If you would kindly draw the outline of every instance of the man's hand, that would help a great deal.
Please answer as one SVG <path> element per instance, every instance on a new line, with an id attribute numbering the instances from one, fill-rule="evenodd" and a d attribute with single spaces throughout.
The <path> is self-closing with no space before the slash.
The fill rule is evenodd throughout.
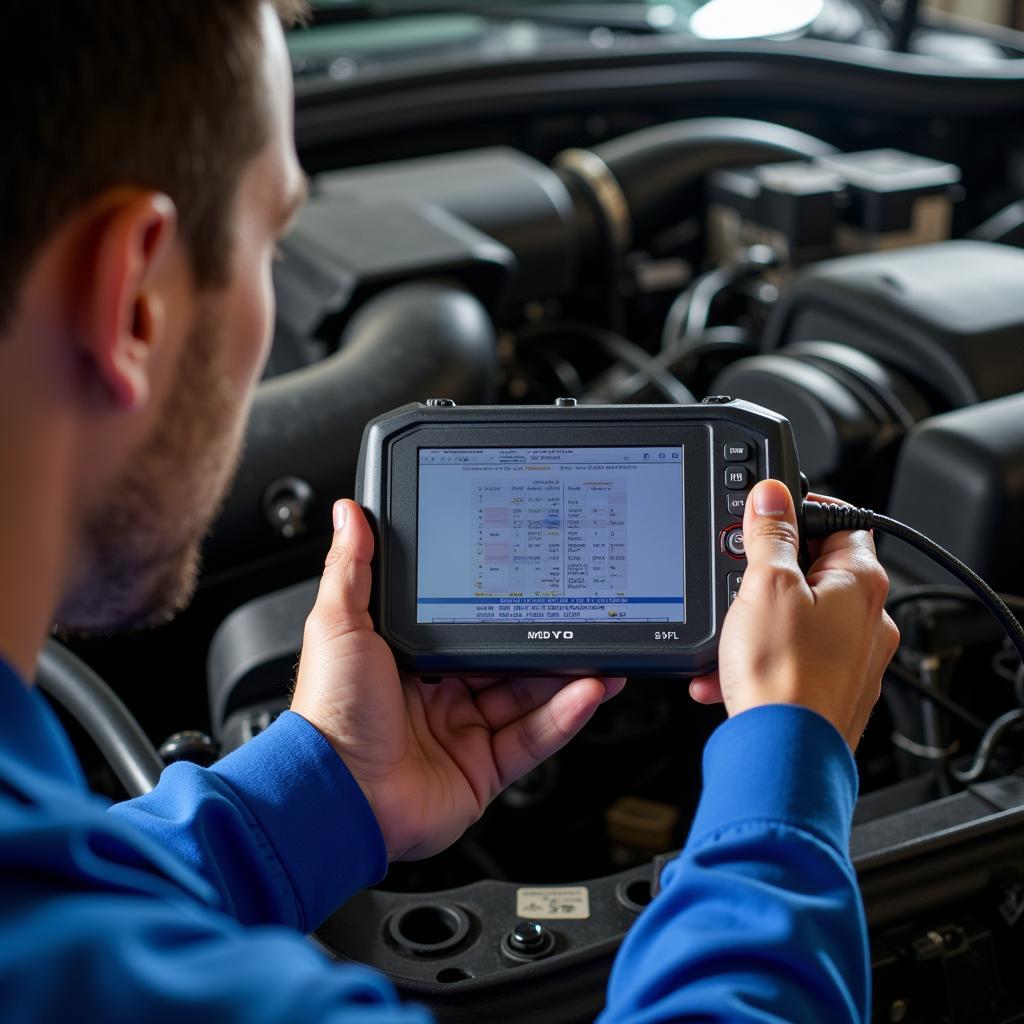
<path id="1" fill-rule="evenodd" d="M 551 678 L 484 680 L 448 678 L 432 685 L 399 673 L 389 646 L 374 632 L 369 612 L 373 537 L 360 506 L 345 500 L 335 506 L 335 533 L 315 606 L 308 619 L 292 709 L 319 729 L 329 740 L 365 793 L 382 831 L 390 860 L 423 858 L 445 849 L 478 819 L 495 795 L 561 748 L 586 723 L 601 702 L 622 690 L 625 680 L 580 679 L 573 682 Z"/>
<path id="2" fill-rule="evenodd" d="M 889 581 L 877 559 L 871 534 L 861 531 L 836 534 L 812 547 L 813 562 L 805 579 L 799 567 L 796 516 L 789 490 L 778 481 L 764 481 L 752 490 L 745 509 L 744 532 L 748 564 L 738 596 L 724 622 L 719 649 L 719 672 L 691 681 L 690 694 L 703 704 L 723 700 L 730 716 L 763 704 L 797 704 L 816 711 L 830 721 L 855 749 L 879 695 L 882 676 L 899 643 L 899 631 L 884 610 Z"/>

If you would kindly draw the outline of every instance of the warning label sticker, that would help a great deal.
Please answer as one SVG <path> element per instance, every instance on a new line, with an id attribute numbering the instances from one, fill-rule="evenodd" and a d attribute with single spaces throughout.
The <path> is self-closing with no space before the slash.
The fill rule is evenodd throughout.
<path id="1" fill-rule="evenodd" d="M 562 887 L 518 888 L 516 895 L 516 915 L 522 918 L 548 920 L 555 919 L 578 920 L 588 919 L 590 915 L 588 888 L 582 887 Z"/>

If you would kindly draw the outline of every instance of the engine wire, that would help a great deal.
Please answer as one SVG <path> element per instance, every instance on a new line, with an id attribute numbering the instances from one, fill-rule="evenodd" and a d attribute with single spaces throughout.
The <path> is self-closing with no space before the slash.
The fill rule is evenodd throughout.
<path id="1" fill-rule="evenodd" d="M 804 501 L 802 510 L 805 533 L 812 537 L 820 537 L 846 529 L 873 529 L 897 537 L 925 554 L 956 577 L 998 621 L 1024 664 L 1024 630 L 1008 603 L 968 566 L 940 545 L 906 524 L 868 509 Z M 965 770 L 947 763 L 949 777 L 963 784 L 970 784 L 982 778 L 989 770 L 998 747 L 1004 736 L 1024 722 L 1024 707 L 1019 707 L 1001 715 L 988 726 L 979 743 L 970 765 Z M 948 588 L 923 588 L 933 598 L 937 592 L 948 597 Z M 1013 598 L 1011 603 L 1021 609 L 1024 605 L 1020 598 Z M 919 588 L 915 596 L 922 600 L 922 592 Z M 911 598 L 904 595 L 902 603 Z"/>
<path id="2" fill-rule="evenodd" d="M 891 664 L 885 672 L 888 677 L 913 691 L 923 698 L 942 708 L 978 732 L 984 734 L 988 728 L 987 723 L 941 691 L 931 689 L 906 668 L 898 664 Z"/>
<path id="3" fill-rule="evenodd" d="M 1024 722 L 1024 708 L 1018 708 L 1007 712 L 997 718 L 988 728 L 980 741 L 970 766 L 966 769 L 959 769 L 954 766 L 949 766 L 950 775 L 957 781 L 964 784 L 976 782 L 988 772 L 996 750 L 1004 735 Z"/>
<path id="4" fill-rule="evenodd" d="M 534 328 L 527 328 L 518 334 L 521 341 L 534 342 L 548 336 L 574 336 L 592 341 L 610 357 L 627 365 L 640 375 L 668 401 L 675 404 L 695 404 L 697 400 L 690 390 L 653 357 L 640 346 L 618 333 L 598 326 L 574 321 L 547 321 Z"/>
<path id="5" fill-rule="evenodd" d="M 744 278 L 758 274 L 779 264 L 779 254 L 769 246 L 760 244 L 748 247 L 736 262 L 713 268 L 697 276 L 672 304 L 666 316 L 661 337 L 661 354 L 673 359 L 685 355 L 688 351 L 700 345 L 710 321 L 711 310 L 715 299 Z"/>

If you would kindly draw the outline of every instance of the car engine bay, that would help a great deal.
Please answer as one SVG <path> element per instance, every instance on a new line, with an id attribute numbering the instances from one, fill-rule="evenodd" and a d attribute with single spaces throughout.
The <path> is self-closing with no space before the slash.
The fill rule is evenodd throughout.
<path id="1" fill-rule="evenodd" d="M 447 63 L 387 60 L 315 35 L 349 23 L 326 15 L 295 39 L 298 143 L 312 189 L 274 268 L 279 311 L 272 356 L 254 404 L 241 470 L 206 546 L 203 579 L 191 609 L 147 634 L 73 641 L 70 647 L 116 691 L 164 757 L 209 763 L 265 728 L 285 707 L 329 534 L 331 503 L 352 494 L 360 439 L 367 420 L 404 403 L 442 396 L 462 404 L 683 403 L 725 394 L 765 406 L 789 418 L 812 489 L 901 518 L 964 560 L 1022 613 L 1024 552 L 1024 35 L 936 21 L 918 53 L 885 50 L 899 26 L 883 5 L 832 2 L 810 35 L 768 40 L 681 40 L 624 25 L 537 20 L 553 42 L 510 54 L 485 38 L 508 35 L 528 10 L 479 27 L 478 54 Z M 661 868 L 683 842 L 699 796 L 701 749 L 724 712 L 694 704 L 680 680 L 640 679 L 600 710 L 575 743 L 509 788 L 454 847 L 421 863 L 394 864 L 386 880 L 336 911 L 316 936 L 331 955 L 376 966 L 444 1021 L 572 1022 L 594 1019 L 617 945 L 657 889 Z M 892 581 L 889 608 L 904 638 L 857 756 L 861 785 L 852 843 L 871 935 L 876 1022 L 1024 1020 L 1024 828 L 1024 667 L 982 605 L 933 564 L 887 537 L 878 549 Z M 68 720 L 95 789 L 116 798 L 124 792 L 84 730 Z"/>

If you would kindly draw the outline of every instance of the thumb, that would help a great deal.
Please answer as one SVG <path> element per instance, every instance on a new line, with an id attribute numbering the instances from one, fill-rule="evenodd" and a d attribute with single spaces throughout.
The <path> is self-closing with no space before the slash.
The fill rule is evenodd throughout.
<path id="1" fill-rule="evenodd" d="M 746 504 L 743 529 L 745 552 L 749 569 L 754 570 L 760 566 L 799 569 L 799 537 L 794 503 L 787 487 L 779 481 L 770 479 L 761 482 L 753 488 Z"/>
<path id="2" fill-rule="evenodd" d="M 335 503 L 333 510 L 334 530 L 331 547 L 326 557 L 324 570 L 312 616 L 322 621 L 333 632 L 339 628 L 346 629 L 373 628 L 368 611 L 371 588 L 371 561 L 374 549 L 374 537 L 359 504 L 347 499 Z"/>

